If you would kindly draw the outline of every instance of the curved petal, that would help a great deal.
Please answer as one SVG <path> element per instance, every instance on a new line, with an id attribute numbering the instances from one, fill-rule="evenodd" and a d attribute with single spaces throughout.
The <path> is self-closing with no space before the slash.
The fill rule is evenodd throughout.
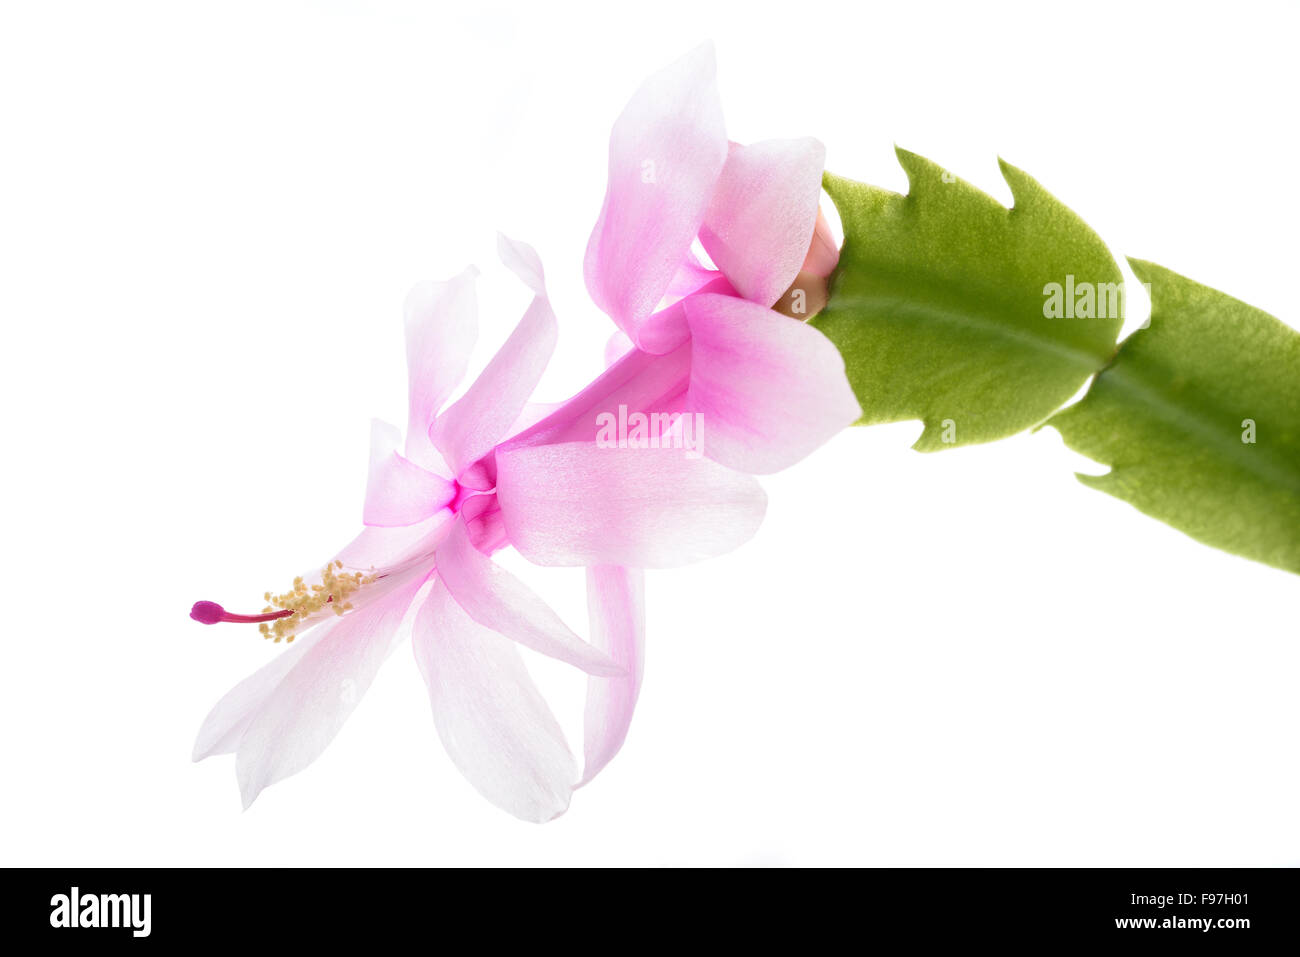
<path id="1" fill-rule="evenodd" d="M 669 301 L 677 301 L 701 289 L 721 276 L 720 271 L 702 264 L 692 251 L 685 262 L 681 264 L 664 294 L 664 298 Z"/>
<path id="2" fill-rule="evenodd" d="M 690 295 L 647 317 L 640 327 L 637 336 L 637 348 L 652 355 L 666 355 L 681 347 L 691 337 L 685 311 L 685 304 Z M 736 291 L 729 281 L 720 273 L 713 272 L 713 278 L 693 295 L 707 292 L 725 295 L 735 295 Z"/>
<path id="3" fill-rule="evenodd" d="M 557 320 L 545 295 L 540 261 L 530 246 L 499 236 L 499 249 L 502 259 L 536 293 L 532 303 L 509 338 L 462 397 L 436 419 L 429 436 L 457 476 L 493 448 L 517 420 L 541 377 L 554 350 L 558 335 Z"/>
<path id="4" fill-rule="evenodd" d="M 591 674 L 618 675 L 623 671 L 607 654 L 585 642 L 572 632 L 543 600 L 511 574 L 499 567 L 471 544 L 463 522 L 458 522 L 438 551 L 435 559 L 439 578 L 456 602 L 478 623 L 537 652 L 573 665 Z"/>
<path id="5" fill-rule="evenodd" d="M 747 145 L 733 144 L 698 237 L 710 257 L 741 295 L 766 307 L 776 302 L 794 280 L 809 250 L 818 214 L 825 149 L 815 138 L 784 140 L 769 140 Z"/>
<path id="6" fill-rule="evenodd" d="M 588 604 L 592 642 L 611 656 L 627 673 L 621 677 L 589 677 L 584 720 L 584 771 L 580 786 L 591 781 L 619 751 L 627 735 L 639 693 L 644 667 L 645 615 L 643 570 L 614 566 L 598 566 L 587 569 Z"/>
<path id="7" fill-rule="evenodd" d="M 244 804 L 247 808 L 264 788 L 304 769 L 322 753 L 354 709 L 392 649 L 397 630 L 424 578 L 420 576 L 385 598 L 319 627 L 319 637 L 293 664 L 249 722 L 238 742 L 236 769 Z"/>
<path id="8" fill-rule="evenodd" d="M 472 620 L 439 582 L 435 582 L 426 602 L 416 616 L 413 633 L 413 650 L 430 695 L 435 726 L 451 760 L 482 796 L 517 817 L 538 823 L 552 819 L 567 810 L 578 771 L 559 725 L 529 676 L 514 644 Z"/>
<path id="9" fill-rule="evenodd" d="M 601 448 L 592 442 L 572 442 L 555 445 L 509 447 L 498 450 L 498 499 L 511 544 L 535 564 L 577 566 L 611 564 L 645 568 L 674 567 L 727 552 L 751 538 L 761 522 L 767 499 L 755 480 L 680 448 Z"/>
<path id="10" fill-rule="evenodd" d="M 642 320 L 654 312 L 696 237 L 727 155 L 725 128 L 716 87 L 716 71 L 712 46 L 706 43 L 648 79 L 627 105 L 613 127 L 610 143 L 607 189 L 602 209 L 587 246 L 584 269 L 587 287 L 594 301 L 633 339 Z"/>
<path id="11" fill-rule="evenodd" d="M 479 271 L 471 267 L 446 282 L 423 281 L 409 292 L 405 306 L 405 328 L 408 374 L 408 424 L 406 440 L 406 457 L 422 467 L 436 467 L 437 458 L 428 437 L 428 430 L 441 406 L 464 378 L 477 334 L 477 311 L 475 282 Z"/>
<path id="12" fill-rule="evenodd" d="M 692 335 L 692 361 L 687 406 L 705 420 L 704 454 L 734 469 L 757 474 L 774 472 L 793 464 L 859 418 L 862 412 L 845 375 L 843 358 L 833 344 L 813 327 L 739 298 L 700 294 L 685 301 Z"/>
<path id="13" fill-rule="evenodd" d="M 682 299 L 663 309 L 650 315 L 642 322 L 637 331 L 636 344 L 638 349 L 652 355 L 662 355 L 670 353 L 688 341 L 690 334 Z"/>
<path id="14" fill-rule="evenodd" d="M 372 420 L 371 454 L 365 503 L 363 511 L 363 523 L 369 526 L 410 526 L 429 518 L 452 502 L 456 494 L 455 482 L 421 468 L 397 452 L 401 436 L 396 428 L 379 420 Z"/>

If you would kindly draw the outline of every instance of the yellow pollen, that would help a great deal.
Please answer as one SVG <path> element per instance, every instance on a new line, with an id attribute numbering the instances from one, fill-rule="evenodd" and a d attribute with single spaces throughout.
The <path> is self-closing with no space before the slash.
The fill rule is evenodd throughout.
<path id="1" fill-rule="evenodd" d="M 375 575 L 358 572 L 342 572 L 343 563 L 337 560 L 322 568 L 320 583 L 309 586 L 301 576 L 294 579 L 291 590 L 277 596 L 268 591 L 264 597 L 269 603 L 263 613 L 291 609 L 292 614 L 268 623 L 260 623 L 259 630 L 263 636 L 277 642 L 293 642 L 297 629 L 305 619 L 328 608 L 340 616 L 354 608 L 348 599 L 364 586 L 375 582 Z"/>

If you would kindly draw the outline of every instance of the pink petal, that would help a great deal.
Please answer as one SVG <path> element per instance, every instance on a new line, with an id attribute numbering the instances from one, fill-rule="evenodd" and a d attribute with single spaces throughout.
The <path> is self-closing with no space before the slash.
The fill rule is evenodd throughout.
<path id="1" fill-rule="evenodd" d="M 689 339 L 690 333 L 685 312 L 686 297 L 649 316 L 640 326 L 637 336 L 637 347 L 645 352 L 656 355 L 664 355 L 677 349 Z M 715 271 L 711 278 L 700 291 L 735 296 L 735 290 L 727 279 Z"/>
<path id="2" fill-rule="evenodd" d="M 699 290 L 721 276 L 720 272 L 702 264 L 692 251 L 678 269 L 664 295 L 664 299 L 670 302 L 679 300 Z"/>
<path id="3" fill-rule="evenodd" d="M 419 467 L 398 453 L 400 434 L 396 428 L 378 420 L 372 420 L 372 429 L 370 466 L 363 517 L 364 524 L 371 526 L 410 526 L 429 518 L 452 502 L 456 494 L 456 483 Z"/>
<path id="4" fill-rule="evenodd" d="M 703 458 L 690 458 L 684 449 L 599 448 L 591 441 L 537 446 L 510 447 L 498 450 L 498 499 L 510 541 L 529 560 L 541 565 L 624 565 L 643 568 L 674 567 L 727 552 L 750 538 L 758 528 L 765 509 L 765 495 L 755 480 Z"/>
<path id="5" fill-rule="evenodd" d="M 450 594 L 469 616 L 483 626 L 540 653 L 573 665 L 591 674 L 620 675 L 623 671 L 606 653 L 586 643 L 570 630 L 547 604 L 525 585 L 472 546 L 463 522 L 457 522 L 436 554 L 436 565 L 439 578 Z"/>
<path id="6" fill-rule="evenodd" d="M 540 262 L 531 247 L 499 236 L 499 248 L 502 258 L 536 294 L 530 306 L 510 337 L 463 396 L 436 419 L 429 435 L 456 476 L 484 455 L 510 430 L 539 381 L 554 350 L 558 334 L 556 318 L 545 295 Z"/>
<path id="7" fill-rule="evenodd" d="M 611 134 L 607 188 L 603 207 L 588 244 L 585 262 L 586 285 L 594 301 L 633 339 L 642 320 L 654 312 L 696 237 L 727 155 L 727 141 L 717 89 L 712 45 L 706 43 L 648 79 L 618 118 Z"/>
<path id="8" fill-rule="evenodd" d="M 704 417 L 704 451 L 710 458 L 737 470 L 757 474 L 775 472 L 800 460 L 862 414 L 846 378 L 843 359 L 837 349 L 815 328 L 745 300 L 715 295 L 699 295 L 685 301 L 692 334 L 692 362 L 687 406 Z"/>
<path id="9" fill-rule="evenodd" d="M 422 282 L 412 289 L 406 300 L 405 321 L 409 403 L 406 457 L 422 467 L 435 468 L 439 460 L 428 438 L 428 430 L 440 408 L 464 377 L 477 335 L 477 310 L 474 281 L 479 272 L 472 267 L 446 282 Z"/>
<path id="10" fill-rule="evenodd" d="M 592 780 L 620 750 L 631 722 L 640 688 L 644 664 L 645 615 L 643 570 L 612 566 L 598 566 L 587 569 L 588 602 L 592 642 L 611 656 L 627 673 L 621 677 L 589 677 L 584 722 L 585 733 L 583 785 Z"/>
<path id="11" fill-rule="evenodd" d="M 413 633 L 413 650 L 429 691 L 435 727 L 452 761 L 482 796 L 510 813 L 526 821 L 545 822 L 566 811 L 578 772 L 559 725 L 533 683 L 514 644 L 472 620 L 439 582 L 435 582 L 426 602 L 416 616 Z"/>
<path id="12" fill-rule="evenodd" d="M 700 231 L 700 240 L 710 257 L 743 297 L 767 307 L 775 303 L 793 282 L 809 250 L 818 213 L 825 148 L 814 138 L 787 140 L 769 140 L 747 145 L 733 144 Z"/>
<path id="13" fill-rule="evenodd" d="M 690 334 L 681 300 L 649 316 L 642 322 L 637 331 L 636 346 L 643 351 L 655 355 L 662 355 L 671 352 L 688 341 Z"/>
<path id="14" fill-rule="evenodd" d="M 298 657 L 249 722 L 239 739 L 236 768 L 244 804 L 247 808 L 264 788 L 305 768 L 321 754 L 354 709 L 392 649 L 397 629 L 424 579 L 421 575 L 384 598 L 319 627 L 319 635 L 304 654 Z"/>

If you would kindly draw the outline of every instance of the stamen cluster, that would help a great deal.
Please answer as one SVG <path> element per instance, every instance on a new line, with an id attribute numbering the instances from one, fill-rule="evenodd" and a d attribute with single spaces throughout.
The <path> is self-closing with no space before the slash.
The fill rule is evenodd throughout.
<path id="1" fill-rule="evenodd" d="M 292 589 L 282 594 L 274 595 L 268 591 L 263 597 L 269 604 L 263 610 L 264 614 L 287 610 L 292 614 L 270 622 L 263 622 L 258 627 L 263 637 L 278 641 L 292 642 L 299 626 L 308 618 L 328 608 L 340 616 L 353 609 L 353 604 L 348 599 L 361 588 L 376 581 L 374 575 L 360 572 L 342 573 L 343 561 L 333 561 L 321 570 L 321 583 L 308 585 L 302 575 L 294 579 Z"/>

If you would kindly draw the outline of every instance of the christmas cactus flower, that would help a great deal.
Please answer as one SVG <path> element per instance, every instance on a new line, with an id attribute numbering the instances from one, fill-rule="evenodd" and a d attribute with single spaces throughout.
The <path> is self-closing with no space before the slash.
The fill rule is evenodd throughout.
<path id="1" fill-rule="evenodd" d="M 443 408 L 464 373 L 475 336 L 474 271 L 414 289 L 406 306 L 409 414 L 405 444 L 394 427 L 375 424 L 362 533 L 310 579 L 301 576 L 285 594 L 266 594 L 267 607 L 260 614 L 231 614 L 212 602 L 197 602 L 191 616 L 204 623 L 256 623 L 265 637 L 294 646 L 233 689 L 210 712 L 195 743 L 194 759 L 233 751 L 245 807 L 267 786 L 305 768 L 321 753 L 343 724 L 394 647 L 409 613 L 415 657 L 428 686 L 436 727 L 453 761 L 485 797 L 523 819 L 544 821 L 564 812 L 579 776 L 563 734 L 525 669 L 515 643 L 603 678 L 626 676 L 619 649 L 640 643 L 644 625 L 641 573 L 597 565 L 588 571 L 593 645 L 583 641 L 528 587 L 492 562 L 489 555 L 521 538 L 554 535 L 559 548 L 582 549 L 593 541 L 577 515 L 568 533 L 502 509 L 495 458 L 500 441 L 515 428 L 556 344 L 556 320 L 546 296 L 541 265 L 531 247 L 501 237 L 501 258 L 535 293 L 531 305 L 506 343 L 460 399 Z M 551 450 L 562 459 L 586 458 L 593 469 L 592 486 L 609 537 L 625 545 L 631 536 L 663 565 L 719 554 L 750 537 L 763 517 L 764 495 L 753 479 L 706 460 L 678 456 L 672 461 L 572 441 Z M 627 705 L 617 689 L 596 688 L 589 704 L 588 780 L 605 761 L 602 726 L 619 726 Z"/>
<path id="2" fill-rule="evenodd" d="M 801 272 L 824 277 L 834 265 L 836 251 L 818 211 L 823 150 L 815 140 L 770 141 L 743 147 L 727 142 L 716 91 L 712 49 L 706 45 L 649 80 L 617 121 L 611 138 L 609 187 L 585 260 L 591 296 L 626 332 L 627 345 L 597 380 L 539 420 L 528 401 L 556 345 L 557 323 L 546 294 L 541 264 L 531 247 L 501 238 L 500 257 L 535 295 L 518 327 L 461 399 L 445 404 L 464 374 L 475 337 L 474 271 L 415 289 L 406 306 L 409 407 L 405 441 L 394 426 L 374 424 L 363 533 L 315 575 L 298 579 L 257 614 L 231 614 L 212 602 L 198 602 L 191 615 L 200 622 L 256 623 L 266 637 L 295 646 L 223 697 L 200 729 L 194 758 L 233 751 L 245 806 L 265 787 L 308 766 L 334 737 L 409 623 L 416 658 L 429 690 L 436 728 L 454 762 L 485 797 L 521 818 L 542 821 L 565 811 L 574 788 L 590 781 L 620 750 L 639 694 L 644 652 L 644 569 L 676 566 L 724 553 L 753 536 L 766 504 L 753 475 L 787 467 L 860 416 L 839 354 L 789 294 Z M 516 643 L 588 673 L 583 770 L 579 775 L 558 724 L 527 674 Z M 489 559 L 509 546 L 534 563 L 586 568 L 591 644 L 580 639 L 536 594 Z M 608 434 L 630 417 L 657 425 L 654 442 Z M 718 267 L 705 266 L 691 250 L 697 238 Z M 783 313 L 771 308 L 784 296 L 792 301 Z"/>

